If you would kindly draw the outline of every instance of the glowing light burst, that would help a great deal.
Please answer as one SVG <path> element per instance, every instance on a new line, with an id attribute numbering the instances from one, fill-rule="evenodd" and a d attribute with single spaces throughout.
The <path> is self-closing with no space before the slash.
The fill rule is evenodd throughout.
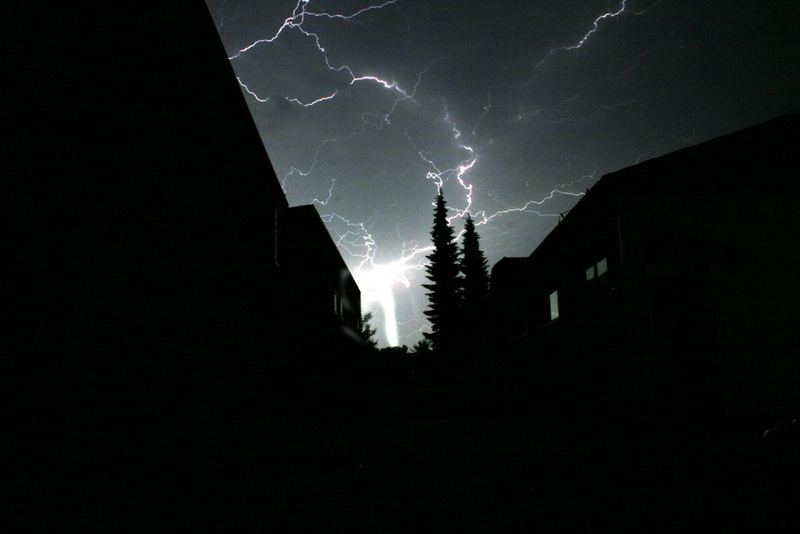
<path id="1" fill-rule="evenodd" d="M 405 134 L 412 147 L 422 161 L 431 168 L 425 173 L 425 179 L 434 183 L 439 192 L 447 181 L 452 179 L 463 189 L 465 208 L 450 208 L 453 214 L 447 217 L 448 224 L 452 225 L 456 219 L 465 218 L 467 214 L 471 214 L 477 226 L 488 224 L 497 218 L 515 213 L 525 213 L 543 217 L 560 217 L 561 213 L 548 213 L 539 209 L 557 197 L 569 197 L 578 199 L 586 193 L 568 191 L 567 188 L 588 179 L 594 179 L 596 172 L 557 186 L 541 199 L 527 201 L 519 205 L 492 212 L 485 210 L 472 211 L 473 199 L 473 184 L 467 181 L 466 175 L 475 168 L 478 162 L 478 156 L 474 147 L 461 141 L 463 134 L 451 113 L 445 108 L 443 121 L 448 127 L 455 146 L 466 153 L 467 157 L 461 160 L 452 167 L 443 169 L 429 156 L 429 152 L 421 149 L 407 131 Z M 400 283 L 408 289 L 409 285 L 407 274 L 410 270 L 421 271 L 426 264 L 423 258 L 418 258 L 434 249 L 429 246 L 423 248 L 415 247 L 408 253 L 402 254 L 400 259 L 386 264 L 377 264 L 373 261 L 374 256 L 361 264 L 357 270 L 359 285 L 364 284 L 362 296 L 367 305 L 375 301 L 380 304 L 385 320 L 384 325 L 387 339 L 391 344 L 395 344 L 397 325 L 393 287 Z M 482 117 L 491 110 L 491 104 L 484 105 Z M 456 233 L 455 240 L 460 240 L 465 231 L 461 230 Z"/>
<path id="2" fill-rule="evenodd" d="M 432 246 L 424 248 L 416 248 L 408 255 L 404 255 L 398 260 L 381 264 L 371 261 L 357 268 L 353 274 L 362 292 L 362 304 L 368 308 L 377 305 L 381 308 L 384 326 L 384 334 L 389 345 L 394 346 L 399 344 L 398 326 L 394 288 L 399 284 L 406 288 L 410 288 L 409 271 L 420 271 L 425 265 L 419 261 L 413 262 L 415 256 L 432 251 Z"/>
<path id="3" fill-rule="evenodd" d="M 361 291 L 362 306 L 367 310 L 380 308 L 385 338 L 391 347 L 399 344 L 398 322 L 396 312 L 395 286 L 400 285 L 408 289 L 411 284 L 409 274 L 423 269 L 425 265 L 422 256 L 433 250 L 433 246 L 421 247 L 414 243 L 403 250 L 397 260 L 381 263 L 375 261 L 376 245 L 374 239 L 363 222 L 355 223 L 336 213 L 330 213 L 320 216 L 331 227 L 332 223 L 344 224 L 346 230 L 342 232 L 332 230 L 336 237 L 335 241 L 338 247 L 350 256 L 360 260 L 353 271 L 353 275 Z"/>

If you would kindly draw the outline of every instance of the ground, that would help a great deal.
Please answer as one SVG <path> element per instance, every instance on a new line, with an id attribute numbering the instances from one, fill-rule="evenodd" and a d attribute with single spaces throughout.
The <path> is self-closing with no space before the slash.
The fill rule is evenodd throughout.
<path id="1" fill-rule="evenodd" d="M 794 506 L 798 488 L 796 455 L 766 443 L 755 429 L 713 423 L 705 427 L 614 422 L 546 423 L 532 419 L 430 419 L 391 417 L 318 418 L 218 411 L 214 416 L 158 417 L 48 427 L 48 434 L 36 436 L 35 447 L 11 450 L 16 458 L 6 479 L 17 492 L 6 517 L 33 532 L 76 524 L 89 531 L 181 532 L 200 526 L 220 531 L 307 527 L 329 532 L 438 530 L 534 528 L 546 532 L 598 531 L 606 527 L 668 532 L 700 526 L 717 530 L 753 530 L 797 526 Z"/>

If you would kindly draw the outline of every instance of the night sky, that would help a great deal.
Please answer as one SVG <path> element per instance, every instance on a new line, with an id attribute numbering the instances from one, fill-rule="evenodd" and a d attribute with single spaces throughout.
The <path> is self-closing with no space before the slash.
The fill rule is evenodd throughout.
<path id="1" fill-rule="evenodd" d="M 423 263 L 432 223 L 433 200 L 441 183 L 457 230 L 462 229 L 465 209 L 472 213 L 490 266 L 504 256 L 528 256 L 559 220 L 603 174 L 790 112 L 800 110 L 800 1 L 601 0 L 459 1 L 407 0 L 309 0 L 207 1 L 264 143 L 291 205 L 315 203 L 361 287 L 363 311 L 373 311 L 381 343 L 414 345 L 426 327 Z M 398 334 L 391 332 L 395 312 Z"/>

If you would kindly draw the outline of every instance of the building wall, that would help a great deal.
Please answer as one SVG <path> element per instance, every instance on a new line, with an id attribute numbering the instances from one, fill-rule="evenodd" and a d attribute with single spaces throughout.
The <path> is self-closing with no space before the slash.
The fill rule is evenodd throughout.
<path id="1" fill-rule="evenodd" d="M 514 284 L 507 282 L 508 287 L 516 285 L 518 295 L 525 295 L 520 304 L 527 321 L 526 329 L 528 338 L 524 349 L 533 357 L 557 357 L 555 353 L 597 351 L 608 342 L 614 327 L 609 310 L 614 309 L 616 314 L 619 270 L 616 215 L 614 206 L 604 203 L 600 205 L 580 205 L 565 219 L 527 260 L 522 277 Z M 555 311 L 550 304 L 556 301 L 558 309 L 558 319 L 552 318 Z M 591 335 L 571 336 L 572 332 L 591 332 Z M 601 274 L 596 274 L 596 267 L 601 263 Z M 591 280 L 585 274 L 591 269 Z"/>
<path id="2" fill-rule="evenodd" d="M 626 327 L 629 346 L 648 359 L 648 376 L 653 384 L 662 383 L 661 389 L 675 387 L 687 391 L 693 381 L 699 390 L 713 386 L 719 389 L 719 408 L 728 411 L 786 410 L 800 399 L 791 393 L 790 382 L 799 377 L 797 353 L 800 342 L 796 326 L 800 317 L 794 304 L 800 296 L 793 269 L 798 254 L 787 237 L 800 229 L 798 218 L 791 215 L 796 199 L 791 196 L 752 197 L 748 195 L 730 194 L 724 196 L 684 197 L 649 199 L 634 196 L 626 201 L 624 230 L 626 257 Z M 667 376 L 673 376 L 680 384 L 664 383 Z"/>
<path id="3" fill-rule="evenodd" d="M 529 289 L 528 285 L 520 286 L 519 281 L 527 276 L 529 271 L 528 258 L 503 258 L 493 266 L 491 274 L 491 299 L 493 328 L 501 353 L 506 353 L 514 349 L 515 345 L 528 333 L 532 303 L 528 295 Z"/>
<path id="4" fill-rule="evenodd" d="M 527 337 L 521 355 L 537 362 L 529 371 L 560 386 L 549 389 L 553 399 L 565 391 L 585 391 L 575 396 L 583 403 L 600 394 L 614 407 L 634 413 L 674 413 L 785 414 L 800 408 L 800 397 L 794 384 L 800 376 L 800 318 L 796 304 L 800 299 L 795 267 L 800 259 L 800 249 L 793 238 L 800 229 L 797 208 L 800 192 L 790 166 L 788 146 L 799 138 L 800 120 L 792 115 L 603 177 L 531 255 L 523 275 L 518 273 L 516 283 L 529 303 Z M 608 273 L 586 281 L 582 267 L 607 256 Z M 558 289 L 558 318 L 551 320 L 548 295 Z M 513 287 L 514 281 L 506 279 L 502 287 Z"/>
<path id="5" fill-rule="evenodd" d="M 333 352 L 359 346 L 358 332 L 361 318 L 360 291 L 314 206 L 308 205 L 281 210 L 279 217 L 279 262 L 283 279 L 283 298 L 290 321 L 306 332 L 313 332 L 315 327 L 321 332 L 310 337 L 306 334 L 301 339 L 319 349 Z"/>

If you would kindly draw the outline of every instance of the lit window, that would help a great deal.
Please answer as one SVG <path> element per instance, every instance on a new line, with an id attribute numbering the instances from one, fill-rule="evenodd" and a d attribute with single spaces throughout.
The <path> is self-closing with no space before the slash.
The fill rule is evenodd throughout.
<path id="1" fill-rule="evenodd" d="M 594 265 L 586 269 L 586 279 L 587 281 L 592 280 L 595 276 L 595 269 Z"/>
<path id="2" fill-rule="evenodd" d="M 601 276 L 606 273 L 608 269 L 607 264 L 607 258 L 603 258 L 597 263 L 596 267 L 597 277 Z"/>
<path id="3" fill-rule="evenodd" d="M 559 314 L 558 291 L 555 291 L 550 294 L 549 298 L 550 308 L 550 319 L 553 320 L 557 319 L 559 316 Z"/>

